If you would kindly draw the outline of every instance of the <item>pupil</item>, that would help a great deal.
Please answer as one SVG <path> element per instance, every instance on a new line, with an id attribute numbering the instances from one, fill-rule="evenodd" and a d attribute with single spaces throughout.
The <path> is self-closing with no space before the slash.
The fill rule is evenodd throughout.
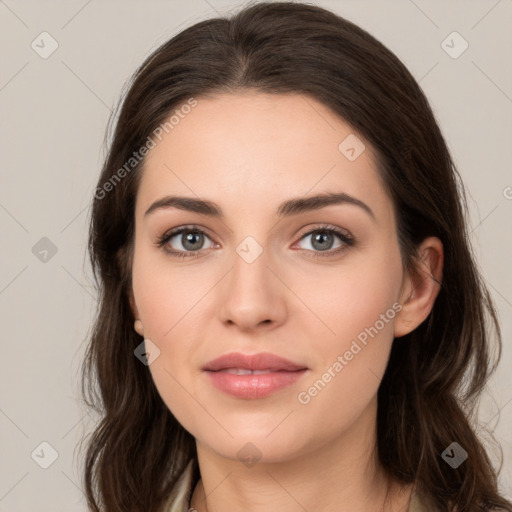
<path id="1" fill-rule="evenodd" d="M 319 248 L 321 249 L 325 249 L 326 247 L 325 242 L 327 237 L 328 238 L 332 238 L 332 235 L 329 233 L 323 233 L 316 235 L 314 238 L 313 245 L 316 243 L 320 242 Z M 328 246 L 329 249 L 332 244 L 332 240 L 331 239 L 331 244 L 327 244 Z"/>
<path id="2" fill-rule="evenodd" d="M 197 238 L 203 236 L 199 233 L 195 232 L 191 232 L 185 236 L 185 243 L 183 243 L 184 247 L 191 250 L 196 250 L 198 245 L 200 246 L 202 244 L 195 244 L 195 247 L 194 245 L 194 241 L 197 242 Z"/>

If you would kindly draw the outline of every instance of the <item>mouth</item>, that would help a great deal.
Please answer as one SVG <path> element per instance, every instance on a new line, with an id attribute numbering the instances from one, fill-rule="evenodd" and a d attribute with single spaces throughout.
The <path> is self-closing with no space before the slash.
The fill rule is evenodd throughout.
<path id="1" fill-rule="evenodd" d="M 292 371 L 283 371 L 265 372 L 264 370 L 252 372 L 251 370 L 239 369 L 228 369 L 219 371 L 206 371 L 205 373 L 210 383 L 217 389 L 233 397 L 246 400 L 251 399 L 261 399 L 269 396 L 294 384 L 304 376 L 308 371 L 307 369 Z"/>
<path id="2" fill-rule="evenodd" d="M 262 353 L 254 355 L 247 355 L 231 353 L 210 362 L 202 368 L 210 383 L 217 389 L 233 397 L 246 400 L 264 398 L 294 384 L 311 370 L 306 367 L 271 354 Z"/>
<path id="3" fill-rule="evenodd" d="M 294 371 L 308 369 L 303 365 L 270 353 L 260 353 L 251 355 L 247 355 L 239 353 L 228 353 L 209 362 L 201 369 L 204 371 L 221 371 L 228 370 L 265 373 L 281 371 Z"/>
<path id="4" fill-rule="evenodd" d="M 290 370 L 274 370 L 270 369 L 258 370 L 252 370 L 245 368 L 225 368 L 227 369 L 217 370 L 218 372 L 222 372 L 234 375 L 261 375 L 274 373 L 279 372 L 287 372 Z M 296 371 L 302 371 L 300 370 L 293 370 Z"/>

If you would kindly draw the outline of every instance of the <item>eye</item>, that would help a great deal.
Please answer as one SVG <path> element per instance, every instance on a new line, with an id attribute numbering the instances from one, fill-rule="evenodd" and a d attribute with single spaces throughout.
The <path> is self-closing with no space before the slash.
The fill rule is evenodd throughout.
<path id="1" fill-rule="evenodd" d="M 206 232 L 197 226 L 184 226 L 167 232 L 159 238 L 156 244 L 172 256 L 183 258 L 192 258 L 199 257 L 201 252 L 204 248 L 205 238 L 211 241 Z M 301 237 L 300 241 L 304 240 L 313 235 L 312 240 L 309 245 L 313 248 L 303 248 L 301 249 L 311 253 L 313 257 L 326 257 L 335 255 L 345 251 L 355 243 L 354 238 L 347 232 L 340 229 L 324 225 L 316 228 L 308 232 Z M 337 247 L 332 248 L 336 238 L 340 241 Z M 213 241 L 209 248 L 214 247 Z M 176 241 L 172 242 L 175 237 Z"/>
<path id="2" fill-rule="evenodd" d="M 354 245 L 354 239 L 349 233 L 341 230 L 341 229 L 328 226 L 320 226 L 302 236 L 300 240 L 304 240 L 311 236 L 311 241 L 309 244 L 312 249 L 308 248 L 303 250 L 313 251 L 313 257 L 321 257 L 332 256 L 347 250 L 350 246 Z M 333 246 L 336 238 L 341 241 L 333 250 Z"/>
<path id="3" fill-rule="evenodd" d="M 196 226 L 185 226 L 166 233 L 158 240 L 156 245 L 163 248 L 167 252 L 173 256 L 182 257 L 198 257 L 200 254 L 193 254 L 205 248 L 203 246 L 206 237 L 211 240 L 204 231 Z M 175 237 L 176 241 L 172 242 Z M 175 247 L 172 246 L 174 242 Z"/>

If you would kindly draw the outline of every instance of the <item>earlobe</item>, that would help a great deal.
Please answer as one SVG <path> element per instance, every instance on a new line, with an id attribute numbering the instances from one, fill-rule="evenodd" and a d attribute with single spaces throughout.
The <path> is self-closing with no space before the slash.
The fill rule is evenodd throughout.
<path id="1" fill-rule="evenodd" d="M 144 337 L 144 333 L 143 326 L 141 320 L 137 319 L 134 323 L 134 328 L 137 333 L 141 336 Z"/>
<path id="2" fill-rule="evenodd" d="M 411 332 L 421 324 L 429 315 L 433 307 L 441 285 L 444 254 L 442 242 L 436 237 L 429 237 L 423 241 L 418 250 L 421 262 L 412 276 L 408 276 L 400 300 L 403 308 L 396 317 L 394 328 L 394 337 L 401 337 Z"/>

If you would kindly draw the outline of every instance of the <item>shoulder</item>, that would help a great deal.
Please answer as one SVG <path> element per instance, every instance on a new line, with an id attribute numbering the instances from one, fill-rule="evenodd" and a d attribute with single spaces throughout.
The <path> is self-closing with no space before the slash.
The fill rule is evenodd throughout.
<path id="1" fill-rule="evenodd" d="M 186 468 L 176 485 L 171 495 L 163 508 L 163 512 L 189 512 L 189 503 L 193 489 L 192 488 L 193 466 L 193 460 L 191 460 L 186 467 Z"/>
<path id="2" fill-rule="evenodd" d="M 195 512 L 190 510 L 189 506 L 192 493 L 193 461 L 191 460 L 175 486 L 174 490 L 163 508 L 163 512 Z M 410 504 L 407 512 L 438 512 L 431 509 L 428 509 L 420 494 L 413 487 Z"/>
<path id="3" fill-rule="evenodd" d="M 426 504 L 422 497 L 414 490 L 412 494 L 409 508 L 407 512 L 436 512 L 438 511 L 431 508 L 427 508 Z"/>

